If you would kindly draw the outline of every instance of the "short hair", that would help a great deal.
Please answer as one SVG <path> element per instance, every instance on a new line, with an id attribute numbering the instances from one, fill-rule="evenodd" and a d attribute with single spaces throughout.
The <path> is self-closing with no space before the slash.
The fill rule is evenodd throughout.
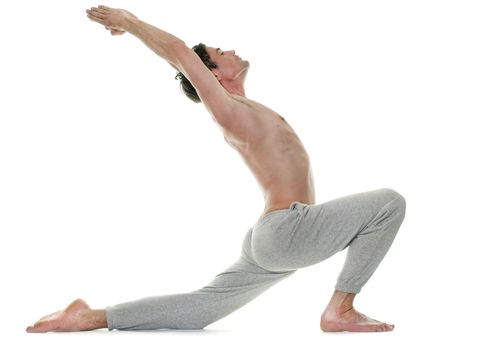
<path id="1" fill-rule="evenodd" d="M 175 77 L 176 80 L 180 80 L 180 86 L 185 95 L 191 100 L 196 103 L 202 102 L 196 90 L 189 80 L 187 79 L 185 75 L 180 72 L 178 72 Z M 200 43 L 192 48 L 195 52 L 200 58 L 207 68 L 211 69 L 217 68 L 217 66 L 211 59 L 206 49 L 206 44 Z"/>

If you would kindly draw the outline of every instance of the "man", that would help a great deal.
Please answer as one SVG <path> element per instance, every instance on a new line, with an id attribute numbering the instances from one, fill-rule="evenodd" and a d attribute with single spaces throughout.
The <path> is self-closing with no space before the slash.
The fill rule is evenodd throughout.
<path id="1" fill-rule="evenodd" d="M 223 133 L 227 143 L 237 151 L 256 178 L 265 197 L 265 209 L 256 223 L 246 233 L 239 258 L 205 287 L 189 293 L 150 297 L 93 311 L 82 299 L 75 300 L 66 309 L 44 317 L 26 330 L 30 332 L 63 331 L 77 331 L 103 328 L 124 330 L 153 329 L 201 329 L 238 309 L 300 268 L 315 264 L 348 247 L 348 252 L 333 295 L 321 317 L 320 326 L 323 331 L 392 331 L 395 326 L 366 317 L 354 309 L 352 301 L 374 272 L 390 247 L 405 216 L 405 200 L 398 192 L 387 188 L 351 195 L 316 205 L 310 161 L 302 143 L 288 123 L 272 109 L 245 97 L 244 83 L 250 63 L 232 52 L 199 44 L 192 51 L 182 40 L 142 21 L 128 11 L 101 6 L 87 10 L 88 18 L 103 25 L 115 36 L 129 31 L 176 69 L 184 92 L 191 99 L 203 103 Z"/>

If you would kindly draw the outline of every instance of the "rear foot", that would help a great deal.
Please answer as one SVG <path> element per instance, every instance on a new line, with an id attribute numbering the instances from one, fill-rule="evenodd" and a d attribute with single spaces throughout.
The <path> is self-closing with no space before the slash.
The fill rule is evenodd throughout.
<path id="1" fill-rule="evenodd" d="M 32 326 L 29 326 L 26 330 L 27 332 L 32 333 L 55 331 L 59 332 L 66 331 L 78 331 L 91 329 L 90 324 L 89 313 L 91 310 L 87 304 L 81 299 L 77 299 L 69 305 L 66 309 L 43 317 Z"/>
<path id="2" fill-rule="evenodd" d="M 321 315 L 320 328 L 326 332 L 340 332 L 344 331 L 353 332 L 382 332 L 391 331 L 394 329 L 394 325 L 389 324 L 372 319 L 357 311 L 352 307 L 342 312 L 329 311 L 327 310 Z"/>

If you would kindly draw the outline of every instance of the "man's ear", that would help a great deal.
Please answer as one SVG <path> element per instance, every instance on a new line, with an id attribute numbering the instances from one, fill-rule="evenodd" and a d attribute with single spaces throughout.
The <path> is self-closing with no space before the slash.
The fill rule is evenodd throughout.
<path id="1" fill-rule="evenodd" d="M 212 72 L 216 78 L 220 83 L 221 80 L 220 75 L 220 71 L 219 73 L 218 69 L 214 68 L 216 69 L 212 69 Z"/>

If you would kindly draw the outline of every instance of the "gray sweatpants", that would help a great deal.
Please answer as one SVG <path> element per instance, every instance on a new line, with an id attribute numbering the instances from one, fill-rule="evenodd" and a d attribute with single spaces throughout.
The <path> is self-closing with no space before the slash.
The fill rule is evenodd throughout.
<path id="1" fill-rule="evenodd" d="M 249 229 L 244 238 L 239 259 L 219 274 L 205 287 L 188 293 L 149 297 L 134 301 L 112 306 L 106 308 L 108 328 L 123 330 L 160 329 L 201 329 L 240 308 L 277 283 L 295 273 L 298 269 L 318 263 L 349 247 L 344 265 L 334 289 L 346 292 L 358 293 L 374 272 L 390 247 L 405 216 L 405 199 L 393 189 L 384 188 L 372 191 L 355 194 L 332 200 L 323 204 L 309 205 L 295 201 L 288 208 L 273 211 L 258 221 Z"/>

